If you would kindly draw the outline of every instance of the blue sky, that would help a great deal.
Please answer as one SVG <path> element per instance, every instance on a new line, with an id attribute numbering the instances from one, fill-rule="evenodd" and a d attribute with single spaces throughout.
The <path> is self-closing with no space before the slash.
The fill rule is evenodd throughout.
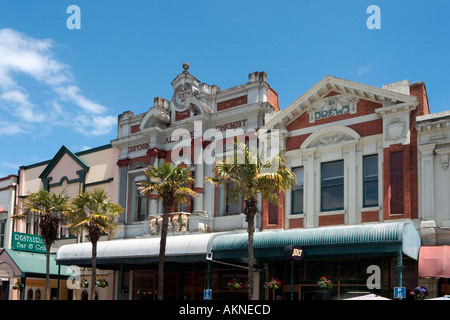
<path id="1" fill-rule="evenodd" d="M 116 116 L 127 110 L 142 114 L 152 106 L 154 97 L 172 98 L 172 89 L 170 83 L 182 69 L 182 62 L 190 62 L 190 72 L 203 82 L 217 85 L 223 89 L 247 82 L 249 72 L 264 71 L 268 74 L 268 82 L 278 93 L 282 109 L 287 106 L 326 75 L 330 75 L 379 87 L 387 83 L 408 79 L 412 82 L 425 81 L 428 90 L 431 112 L 450 110 L 447 79 L 450 71 L 450 2 L 445 0 L 425 1 L 334 0 L 302 1 L 231 0 L 227 1 L 71 0 L 42 0 L 36 1 L 14 0 L 0 0 L 0 176 L 16 174 L 19 166 L 51 159 L 63 144 L 75 152 L 106 144 L 116 137 Z M 370 15 L 366 11 L 370 5 L 377 5 L 381 11 L 381 29 L 368 30 L 366 22 Z M 81 11 L 81 29 L 68 30 L 66 22 L 71 15 L 65 11 L 71 5 L 77 5 Z"/>

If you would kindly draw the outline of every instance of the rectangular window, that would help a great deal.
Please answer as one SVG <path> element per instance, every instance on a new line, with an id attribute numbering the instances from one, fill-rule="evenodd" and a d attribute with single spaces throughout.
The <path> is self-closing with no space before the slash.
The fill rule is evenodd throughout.
<path id="1" fill-rule="evenodd" d="M 296 167 L 298 168 L 293 168 L 292 170 L 296 178 L 297 184 L 293 190 L 291 194 L 292 200 L 291 214 L 299 214 L 303 213 L 304 207 L 303 201 L 304 179 L 304 168 L 302 167 Z"/>
<path id="2" fill-rule="evenodd" d="M 378 155 L 373 155 L 371 156 L 365 156 L 363 159 L 363 206 L 365 207 L 378 206 Z"/>
<path id="3" fill-rule="evenodd" d="M 242 212 L 242 200 L 240 196 L 238 200 L 232 200 L 229 196 L 230 191 L 233 187 L 234 186 L 230 183 L 231 184 L 227 184 L 225 192 L 225 215 L 238 214 Z"/>
<path id="4" fill-rule="evenodd" d="M 144 221 L 147 215 L 147 210 L 148 196 L 140 192 L 139 188 L 136 187 L 136 194 L 137 192 L 136 201 L 136 221 Z"/>
<path id="5" fill-rule="evenodd" d="M 0 223 L 0 248 L 3 248 L 5 243 L 5 232 L 6 220 L 1 220 Z"/>
<path id="6" fill-rule="evenodd" d="M 338 160 L 340 161 L 329 162 L 321 164 L 321 211 L 325 211 L 340 210 L 344 209 L 344 160 Z"/>

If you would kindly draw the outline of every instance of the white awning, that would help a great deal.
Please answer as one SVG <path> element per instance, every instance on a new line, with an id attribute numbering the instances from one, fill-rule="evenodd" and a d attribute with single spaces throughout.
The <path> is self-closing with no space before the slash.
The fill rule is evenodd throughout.
<path id="1" fill-rule="evenodd" d="M 160 244 L 160 237 L 154 238 L 129 239 L 121 240 L 99 241 L 97 244 L 97 260 L 98 264 L 109 263 L 120 263 L 131 259 L 137 263 L 140 258 L 142 262 L 150 262 L 157 261 L 159 256 Z M 206 255 L 211 252 L 212 240 L 220 233 L 207 233 L 203 234 L 185 235 L 167 237 L 165 257 L 166 261 L 174 260 L 177 261 L 189 261 L 199 259 L 206 260 Z M 65 245 L 59 248 L 56 254 L 56 260 L 57 264 L 69 265 L 70 264 L 86 265 L 91 263 L 92 257 L 92 244 L 89 242 Z"/>

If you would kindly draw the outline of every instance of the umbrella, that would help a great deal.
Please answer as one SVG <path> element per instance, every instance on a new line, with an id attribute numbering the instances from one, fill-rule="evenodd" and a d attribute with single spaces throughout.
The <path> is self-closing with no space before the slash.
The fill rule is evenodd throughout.
<path id="1" fill-rule="evenodd" d="M 445 300 L 450 301 L 450 295 L 444 295 L 446 296 L 434 298 L 428 299 L 426 300 Z"/>
<path id="2" fill-rule="evenodd" d="M 374 294 L 368 294 L 366 295 L 365 295 L 349 298 L 343 300 L 390 300 L 390 299 Z"/>

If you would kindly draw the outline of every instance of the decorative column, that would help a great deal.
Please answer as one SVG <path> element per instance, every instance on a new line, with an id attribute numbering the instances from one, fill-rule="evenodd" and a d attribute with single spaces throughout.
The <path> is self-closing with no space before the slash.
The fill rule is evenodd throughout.
<path id="1" fill-rule="evenodd" d="M 158 168 L 161 163 L 160 159 L 165 157 L 166 153 L 164 150 L 160 150 L 157 148 L 151 148 L 153 149 L 148 149 L 147 154 L 150 158 L 150 163 L 152 167 Z M 153 217 L 158 215 L 158 196 L 155 194 L 151 194 L 148 196 L 149 200 L 149 217 Z"/>

